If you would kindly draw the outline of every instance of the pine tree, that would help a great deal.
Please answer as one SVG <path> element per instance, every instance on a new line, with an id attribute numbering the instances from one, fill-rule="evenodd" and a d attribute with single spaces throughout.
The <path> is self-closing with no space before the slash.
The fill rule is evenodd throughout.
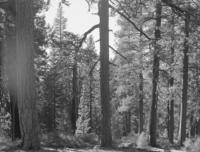
<path id="1" fill-rule="evenodd" d="M 101 131 L 101 145 L 104 147 L 110 147 L 112 144 L 111 125 L 111 114 L 110 103 L 109 76 L 109 26 L 108 22 L 109 18 L 108 8 L 109 4 L 108 5 L 108 0 L 100 0 L 99 5 L 100 27 L 100 79 L 101 99 L 102 112 Z"/>
<path id="2" fill-rule="evenodd" d="M 189 58 L 188 54 L 189 50 L 189 42 L 188 42 L 190 26 L 190 15 L 187 13 L 185 16 L 185 25 L 184 29 L 185 37 L 184 46 L 183 55 L 184 53 L 183 62 L 183 78 L 182 95 L 181 109 L 180 116 L 180 123 L 179 136 L 180 144 L 182 145 L 186 138 L 186 122 L 187 108 L 188 92 L 187 94 L 188 88 L 188 68 Z"/>
<path id="3" fill-rule="evenodd" d="M 34 55 L 33 54 L 33 28 L 34 24 L 33 19 L 33 2 L 32 0 L 26 1 L 22 0 L 18 0 L 17 2 L 16 0 L 16 47 L 17 69 L 17 86 L 18 90 L 17 92 L 18 102 L 19 114 L 20 124 L 22 139 L 22 145 L 23 149 L 27 150 L 32 149 L 37 149 L 40 147 L 39 132 L 39 127 L 37 115 L 36 102 L 36 96 L 34 72 L 33 59 Z"/>
<path id="4" fill-rule="evenodd" d="M 160 48 L 159 47 L 158 41 L 161 37 L 160 27 L 161 25 L 161 20 L 162 6 L 160 0 L 157 0 L 156 3 L 156 18 L 155 37 L 154 44 L 153 61 L 153 71 L 152 86 L 153 84 L 152 95 L 151 109 L 150 118 L 150 129 L 149 127 L 150 135 L 150 142 L 151 146 L 156 146 L 157 130 L 157 112 L 158 92 L 157 88 L 159 79 L 159 66 L 160 62 L 159 51 Z"/>

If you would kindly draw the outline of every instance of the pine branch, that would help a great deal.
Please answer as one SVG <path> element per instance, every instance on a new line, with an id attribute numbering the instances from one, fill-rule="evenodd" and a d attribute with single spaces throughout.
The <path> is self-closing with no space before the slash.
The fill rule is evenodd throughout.
<path id="1" fill-rule="evenodd" d="M 149 40 L 153 40 L 153 39 L 149 37 L 146 33 L 142 32 L 144 31 L 138 27 L 137 26 L 132 20 L 123 13 L 121 12 L 116 8 L 110 4 L 109 3 L 109 7 L 115 11 L 121 16 L 126 19 L 129 23 L 133 25 L 135 29 L 141 33 L 143 35 Z"/>

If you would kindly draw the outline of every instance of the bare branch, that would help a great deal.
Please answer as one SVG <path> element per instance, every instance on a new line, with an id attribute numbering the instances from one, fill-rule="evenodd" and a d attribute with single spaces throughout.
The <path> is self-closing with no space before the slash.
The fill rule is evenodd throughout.
<path id="1" fill-rule="evenodd" d="M 114 63 L 113 63 L 109 61 L 109 64 L 115 66 L 116 67 L 120 67 Z"/>
<path id="2" fill-rule="evenodd" d="M 111 46 L 109 44 L 109 48 L 111 48 L 115 53 L 119 55 L 123 58 L 128 61 L 128 59 L 115 49 Z"/>
<path id="3" fill-rule="evenodd" d="M 84 33 L 82 39 L 81 38 L 80 42 L 78 46 L 78 49 L 81 48 L 83 43 L 86 39 L 88 35 L 89 34 L 96 29 L 99 28 L 99 24 L 97 24 L 95 25 L 88 30 Z"/>

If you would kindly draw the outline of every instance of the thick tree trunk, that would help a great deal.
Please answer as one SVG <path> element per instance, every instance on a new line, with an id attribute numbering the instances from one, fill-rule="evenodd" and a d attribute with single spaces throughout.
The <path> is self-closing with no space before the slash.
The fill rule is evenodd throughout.
<path id="1" fill-rule="evenodd" d="M 153 63 L 153 73 L 152 86 L 153 84 L 152 95 L 151 109 L 150 118 L 150 142 L 151 146 L 156 146 L 157 126 L 157 108 L 158 96 L 158 92 L 157 87 L 159 79 L 159 65 L 160 61 L 159 56 L 159 48 L 160 50 L 158 43 L 157 45 L 157 40 L 159 40 L 161 36 L 160 31 L 161 22 L 161 18 L 162 8 L 160 0 L 157 0 L 156 3 L 156 19 L 155 36 L 154 48 Z"/>
<path id="2" fill-rule="evenodd" d="M 183 54 L 184 54 L 183 61 L 183 78 L 182 95 L 181 109 L 180 118 L 180 124 L 179 135 L 179 139 L 180 145 L 182 145 L 186 138 L 186 123 L 187 107 L 187 101 L 188 95 L 187 97 L 188 83 L 188 66 L 189 60 L 188 56 L 189 46 L 188 40 L 189 36 L 189 20 L 190 15 L 188 14 L 186 14 L 185 17 L 185 28 L 184 30 L 185 34 L 185 38 Z"/>
<path id="3" fill-rule="evenodd" d="M 15 28 L 9 27 L 6 32 L 5 46 L 5 50 L 6 60 L 7 61 L 6 65 L 8 80 L 8 87 L 10 98 L 10 104 L 11 122 L 11 132 L 12 140 L 14 140 L 17 138 L 21 138 L 20 129 L 19 118 L 17 102 L 17 80 L 16 61 L 16 33 Z"/>
<path id="4" fill-rule="evenodd" d="M 19 120 L 19 116 L 17 102 L 17 95 L 15 91 L 10 89 L 9 90 L 10 95 L 11 109 L 11 132 L 12 140 L 16 140 L 17 138 L 21 138 L 20 127 Z"/>
<path id="5" fill-rule="evenodd" d="M 170 93 L 170 98 L 168 105 L 168 134 L 169 142 L 172 143 L 173 143 L 174 137 L 174 100 L 173 89 L 172 91 L 174 84 L 173 70 L 174 56 L 174 31 L 175 33 L 174 28 L 174 13 L 172 9 L 172 13 L 171 30 L 171 52 L 170 57 L 171 55 L 171 61 L 170 65 L 171 67 L 170 71 L 169 88 L 171 90 Z"/>
<path id="6" fill-rule="evenodd" d="M 17 69 L 17 89 L 18 105 L 19 111 L 20 127 L 22 138 L 22 145 L 23 149 L 27 150 L 32 149 L 37 149 L 40 147 L 39 132 L 39 127 L 37 115 L 36 102 L 35 80 L 34 75 L 34 61 L 33 38 L 33 28 L 34 24 L 33 19 L 33 0 L 17 0 L 16 3 L 16 47 Z"/>
<path id="7" fill-rule="evenodd" d="M 109 147 L 112 145 L 111 126 L 111 118 L 110 99 L 109 80 L 109 21 L 109 13 L 108 0 L 100 0 L 99 5 L 100 25 L 100 78 L 101 106 L 102 113 L 101 130 L 101 146 L 105 147 Z"/>

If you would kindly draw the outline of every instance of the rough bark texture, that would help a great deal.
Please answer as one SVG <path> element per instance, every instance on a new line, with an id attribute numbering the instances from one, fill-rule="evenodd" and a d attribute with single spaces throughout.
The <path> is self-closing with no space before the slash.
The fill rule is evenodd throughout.
<path id="1" fill-rule="evenodd" d="M 179 139 L 180 145 L 182 145 L 186 138 L 186 121 L 187 107 L 187 103 L 188 95 L 187 97 L 188 83 L 188 66 L 189 60 L 188 56 L 189 46 L 188 42 L 189 34 L 189 21 L 190 15 L 187 13 L 185 16 L 185 28 L 184 30 L 185 34 L 185 38 L 183 54 L 184 54 L 183 61 L 183 78 L 182 95 L 181 109 L 180 118 L 180 124 L 179 135 Z"/>
<path id="2" fill-rule="evenodd" d="M 159 40 L 161 36 L 160 32 L 161 20 L 161 16 L 162 8 L 160 0 L 157 0 L 156 3 L 156 19 L 155 36 L 154 48 L 153 65 L 153 76 L 152 83 L 153 87 L 152 92 L 151 112 L 150 115 L 150 142 L 151 146 L 156 146 L 157 126 L 157 108 L 158 96 L 158 92 L 157 87 L 159 79 L 159 61 L 160 63 L 159 54 L 159 48 L 160 50 L 158 43 L 157 45 L 157 40 Z"/>
<path id="3" fill-rule="evenodd" d="M 171 98 L 170 98 L 168 105 L 168 134 L 169 142 L 172 143 L 173 143 L 174 137 L 174 101 L 173 90 L 171 90 L 170 93 Z M 175 33 L 174 28 L 174 13 L 172 9 L 172 13 L 171 28 L 171 56 L 170 54 L 171 58 L 171 64 L 170 62 L 171 66 L 170 73 L 169 85 L 169 89 L 172 89 L 174 85 L 173 69 L 174 57 L 174 31 Z"/>
<path id="4" fill-rule="evenodd" d="M 111 116 L 110 101 L 109 81 L 109 26 L 108 19 L 109 21 L 108 6 L 108 0 L 100 0 L 99 5 L 100 25 L 100 80 L 101 100 L 102 117 L 101 126 L 101 146 L 105 147 L 109 147 L 112 145 L 111 126 L 111 119 L 110 121 Z"/>
<path id="5" fill-rule="evenodd" d="M 16 41 L 17 75 L 17 89 L 18 105 L 19 111 L 20 127 L 22 138 L 22 146 L 24 150 L 33 149 L 37 149 L 40 147 L 40 143 L 38 135 L 39 135 L 39 126 L 37 117 L 36 100 L 35 82 L 34 75 L 34 68 L 33 63 L 34 59 L 33 40 L 33 25 L 34 27 L 33 18 L 33 0 L 17 0 L 16 3 Z"/>
<path id="6" fill-rule="evenodd" d="M 7 73 L 8 79 L 8 87 L 10 98 L 10 103 L 11 121 L 11 132 L 12 140 L 14 140 L 17 138 L 21 138 L 20 129 L 19 118 L 17 102 L 17 80 L 16 61 L 16 35 L 15 28 L 11 27 L 9 28 L 7 28 L 6 33 L 5 46 L 6 64 Z"/>

